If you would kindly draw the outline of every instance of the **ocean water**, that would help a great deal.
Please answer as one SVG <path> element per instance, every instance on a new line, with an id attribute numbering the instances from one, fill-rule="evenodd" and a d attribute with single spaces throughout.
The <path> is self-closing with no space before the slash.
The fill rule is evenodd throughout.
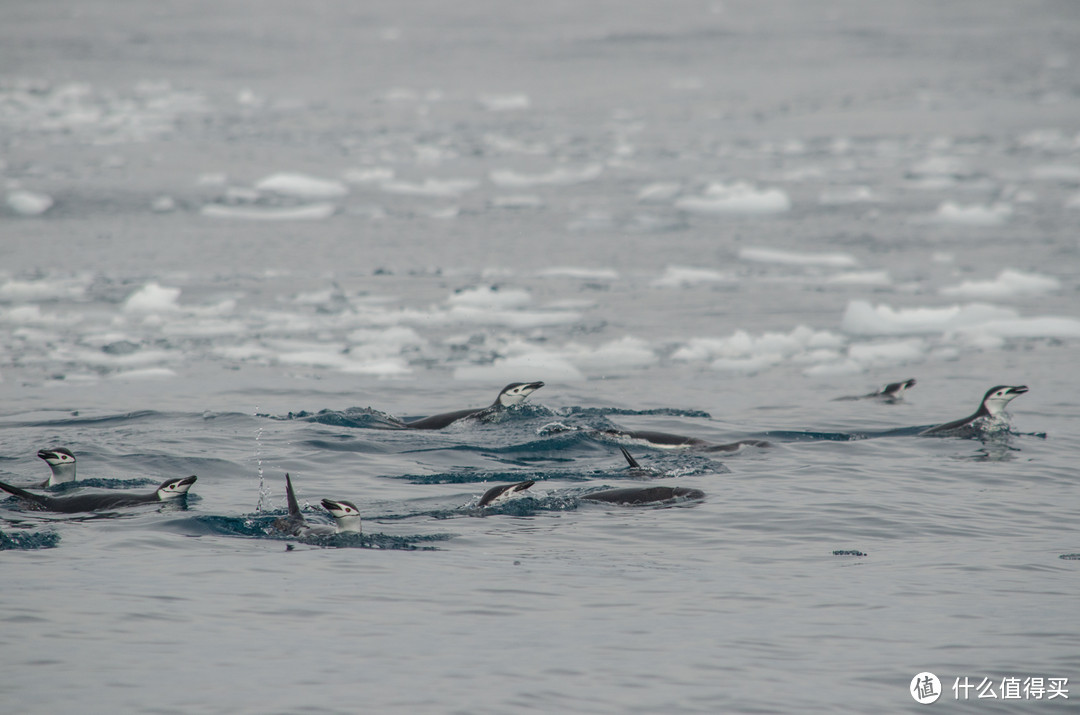
<path id="1" fill-rule="evenodd" d="M 199 475 L 186 502 L 98 515 L 49 514 L 0 500 L 0 710 L 6 713 L 111 712 L 170 713 L 820 713 L 918 710 L 910 681 L 927 670 L 941 679 L 940 709 L 1059 712 L 1080 696 L 1077 373 L 1080 338 L 1080 9 L 1072 2 L 793 2 L 389 3 L 362 3 L 14 2 L 0 28 L 0 481 L 27 486 L 49 475 L 36 450 L 65 445 L 77 455 L 80 484 L 53 489 L 58 496 L 93 489 L 148 491 L 168 476 Z M 290 473 L 309 521 L 329 524 L 322 497 L 353 500 L 364 516 L 364 537 L 284 538 L 269 527 L 285 511 L 284 474 Z M 919 429 L 973 413 L 986 389 L 999 384 L 1030 387 L 1009 406 L 1010 428 L 975 439 L 918 437 Z M 461 423 L 433 432 L 386 429 L 392 421 L 489 404 L 506 382 L 540 380 L 546 385 L 498 421 Z M 705 499 L 635 507 L 584 501 L 588 491 L 648 484 L 699 488 Z M 716 444 L 762 438 L 772 445 L 729 452 L 664 449 L 602 433 L 613 428 L 674 432 Z M 1009 678 L 1068 679 L 1069 698 L 1003 690 Z M 524 495 L 486 510 L 475 505 L 491 485 L 535 479 Z M 912 376 L 918 383 L 898 401 L 842 400 Z M 628 469 L 624 446 L 645 470 Z"/>

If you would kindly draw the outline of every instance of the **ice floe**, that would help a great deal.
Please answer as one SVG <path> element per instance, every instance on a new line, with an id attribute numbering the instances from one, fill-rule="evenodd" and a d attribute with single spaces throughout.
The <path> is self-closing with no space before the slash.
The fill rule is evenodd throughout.
<path id="1" fill-rule="evenodd" d="M 707 214 L 724 214 L 767 215 L 787 212 L 791 207 L 791 200 L 783 190 L 775 188 L 767 189 L 759 189 L 753 185 L 745 182 L 736 182 L 731 184 L 713 183 L 706 187 L 702 195 L 679 198 L 674 204 L 678 208 L 692 213 Z"/>
<path id="2" fill-rule="evenodd" d="M 254 188 L 260 192 L 267 192 L 307 200 L 326 200 L 340 198 L 348 194 L 348 188 L 343 182 L 315 177 L 300 173 L 288 172 L 279 172 L 267 176 L 255 183 Z"/>
<path id="3" fill-rule="evenodd" d="M 739 251 L 739 258 L 745 261 L 807 266 L 816 266 L 838 268 L 851 268 L 857 266 L 858 262 L 853 256 L 843 253 L 810 253 L 796 252 L 764 248 L 744 248 Z"/>
<path id="4" fill-rule="evenodd" d="M 941 295 L 953 297 L 980 299 L 997 299 L 1023 295 L 1039 295 L 1061 289 L 1061 282 L 1054 277 L 1022 272 L 1006 268 L 1000 272 L 996 279 L 981 281 L 965 281 L 958 285 L 945 287 L 940 290 Z"/>
<path id="5" fill-rule="evenodd" d="M 599 164 L 591 164 L 581 167 L 557 167 L 546 172 L 537 174 L 526 174 L 511 170 L 492 170 L 489 175 L 490 180 L 497 186 L 505 188 L 526 188 L 538 186 L 560 186 L 573 185 L 591 181 L 599 177 L 603 172 L 603 166 Z"/>
<path id="6" fill-rule="evenodd" d="M 708 269 L 669 265 L 660 277 L 652 281 L 652 285 L 659 288 L 682 287 L 688 287 L 702 284 L 715 283 L 728 283 L 736 280 L 734 274 Z"/>
<path id="7" fill-rule="evenodd" d="M 437 179 L 429 177 L 418 183 L 403 180 L 385 181 L 380 184 L 380 188 L 385 192 L 395 194 L 411 196 L 437 198 L 454 198 L 474 189 L 479 185 L 478 181 L 470 179 Z"/>
<path id="8" fill-rule="evenodd" d="M 328 218 L 336 213 L 338 206 L 329 202 L 318 202 L 304 205 L 281 207 L 274 206 L 244 205 L 206 204 L 200 209 L 200 213 L 205 217 L 259 221 L 273 221 L 320 220 Z"/>
<path id="9" fill-rule="evenodd" d="M 29 217 L 39 216 L 47 212 L 54 205 L 54 200 L 48 194 L 26 190 L 15 190 L 8 193 L 6 197 L 6 203 L 10 210 L 19 215 Z"/>
<path id="10" fill-rule="evenodd" d="M 125 313 L 134 314 L 148 314 L 177 311 L 178 307 L 177 301 L 181 293 L 181 288 L 164 287 L 155 282 L 148 282 L 143 287 L 129 295 L 124 302 L 122 308 Z"/>
<path id="11" fill-rule="evenodd" d="M 917 220 L 917 222 L 955 226 L 990 227 L 1003 225 L 1013 214 L 1013 208 L 1010 204 L 1001 202 L 989 205 L 963 205 L 949 200 L 941 203 L 935 213 L 927 217 Z"/>

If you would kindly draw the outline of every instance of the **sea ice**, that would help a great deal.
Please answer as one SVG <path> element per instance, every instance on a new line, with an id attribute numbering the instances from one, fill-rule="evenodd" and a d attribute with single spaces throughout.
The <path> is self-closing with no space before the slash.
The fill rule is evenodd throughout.
<path id="1" fill-rule="evenodd" d="M 843 253 L 805 253 L 763 248 L 744 248 L 739 251 L 739 258 L 746 261 L 811 266 L 817 266 L 839 268 L 849 268 L 857 266 L 858 262 L 853 256 Z"/>
<path id="2" fill-rule="evenodd" d="M 255 183 L 254 188 L 259 191 L 308 200 L 323 200 L 340 198 L 348 194 L 348 187 L 340 181 L 319 178 L 300 173 L 282 172 L 272 174 Z"/>
<path id="3" fill-rule="evenodd" d="M 779 189 L 759 189 L 747 182 L 737 182 L 732 184 L 712 183 L 706 188 L 702 196 L 684 197 L 674 202 L 677 208 L 694 213 L 714 214 L 766 215 L 787 212 L 791 207 L 791 200 L 785 192 Z"/>
<path id="4" fill-rule="evenodd" d="M 958 285 L 946 287 L 940 290 L 941 295 L 965 298 L 982 299 L 1006 298 L 1019 295 L 1037 295 L 1061 289 L 1061 282 L 1053 277 L 1029 273 L 1024 273 L 1010 269 L 1003 269 L 996 279 L 984 281 L 965 281 Z"/>

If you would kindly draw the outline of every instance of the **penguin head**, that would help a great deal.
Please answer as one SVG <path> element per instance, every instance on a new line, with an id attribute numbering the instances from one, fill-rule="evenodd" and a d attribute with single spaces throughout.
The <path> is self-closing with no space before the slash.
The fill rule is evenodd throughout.
<path id="1" fill-rule="evenodd" d="M 542 381 L 526 383 L 512 383 L 503 388 L 499 394 L 497 399 L 497 403 L 504 407 L 512 406 L 520 403 L 533 392 L 545 385 Z"/>
<path id="2" fill-rule="evenodd" d="M 991 416 L 996 416 L 1002 413 L 1009 402 L 1020 395 L 1026 393 L 1029 389 L 1025 386 L 1010 386 L 1000 385 L 992 388 L 987 392 L 983 399 L 982 405 Z"/>
<path id="3" fill-rule="evenodd" d="M 187 477 L 170 479 L 165 481 L 158 487 L 156 492 L 159 500 L 166 501 L 179 498 L 185 495 L 198 478 L 194 475 Z"/>
<path id="4" fill-rule="evenodd" d="M 352 502 L 341 500 L 323 499 L 322 504 L 331 514 L 334 518 L 339 532 L 361 533 L 361 519 L 358 508 Z"/>
<path id="5" fill-rule="evenodd" d="M 74 465 L 76 461 L 75 457 L 69 449 L 62 447 L 55 447 L 57 448 L 43 449 L 38 451 L 37 456 L 45 461 L 52 467 L 67 465 Z"/>
<path id="6" fill-rule="evenodd" d="M 76 467 L 76 458 L 69 449 L 61 447 L 38 450 L 37 456 L 42 459 L 50 466 L 51 476 L 45 484 L 51 486 L 63 482 L 74 481 L 76 477 L 75 473 Z"/>

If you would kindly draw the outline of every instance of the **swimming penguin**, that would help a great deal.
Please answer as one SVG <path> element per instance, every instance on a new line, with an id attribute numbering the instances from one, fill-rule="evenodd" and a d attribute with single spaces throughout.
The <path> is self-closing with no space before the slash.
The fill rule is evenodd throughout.
<path id="1" fill-rule="evenodd" d="M 351 502 L 327 499 L 322 500 L 323 505 L 335 519 L 334 525 L 308 523 L 304 518 L 295 495 L 290 476 L 286 473 L 286 484 L 288 511 L 288 516 L 277 519 L 273 525 L 275 529 L 293 536 L 322 536 L 340 533 L 361 533 L 361 519 L 357 507 Z"/>
<path id="2" fill-rule="evenodd" d="M 1004 410 L 1011 400 L 1027 392 L 1029 388 L 1025 386 L 1011 386 L 999 385 L 989 389 L 984 396 L 977 411 L 971 415 L 962 419 L 931 427 L 919 433 L 920 436 L 967 436 L 984 431 L 989 427 L 1007 424 L 1007 417 Z"/>
<path id="3" fill-rule="evenodd" d="M 6 491 L 28 503 L 36 509 L 66 513 L 91 512 L 150 503 L 165 502 L 176 500 L 185 496 L 198 477 L 194 476 L 170 479 L 163 482 L 154 492 L 147 494 L 117 493 L 105 493 L 83 494 L 66 497 L 55 497 L 33 494 L 16 487 L 0 482 L 0 490 Z"/>
<path id="4" fill-rule="evenodd" d="M 62 447 L 38 450 L 37 456 L 48 464 L 52 475 L 44 482 L 33 486 L 50 487 L 62 483 L 76 481 L 76 458 L 69 449 Z"/>
<path id="5" fill-rule="evenodd" d="M 668 433 L 644 430 L 632 430 L 609 429 L 598 431 L 606 435 L 618 438 L 625 438 L 647 442 L 651 446 L 663 449 L 674 449 L 689 448 L 706 452 L 734 452 L 745 446 L 770 447 L 770 443 L 764 440 L 748 439 L 726 444 L 713 444 L 701 439 Z"/>
<path id="6" fill-rule="evenodd" d="M 460 410 L 431 416 L 403 424 L 408 429 L 427 429 L 434 430 L 441 429 L 461 419 L 485 417 L 504 410 L 508 407 L 518 404 L 534 391 L 544 386 L 542 381 L 527 383 L 511 383 L 502 389 L 493 403 L 489 407 Z"/>
<path id="7" fill-rule="evenodd" d="M 700 490 L 690 488 L 655 486 L 653 487 L 637 487 L 613 489 L 590 493 L 582 496 L 584 500 L 626 505 L 637 505 L 668 502 L 679 498 L 696 500 L 705 498 L 705 494 Z"/>
<path id="8" fill-rule="evenodd" d="M 512 495 L 529 489 L 536 483 L 533 479 L 512 484 L 496 486 L 486 491 L 480 499 L 477 505 L 479 507 L 489 506 L 509 499 Z"/>
<path id="9" fill-rule="evenodd" d="M 900 401 L 904 392 L 913 387 L 916 383 L 916 379 L 912 378 L 907 380 L 887 384 L 880 390 L 863 395 L 842 397 L 836 398 L 832 401 L 844 401 L 864 399 L 877 399 L 889 403 L 894 403 Z"/>

